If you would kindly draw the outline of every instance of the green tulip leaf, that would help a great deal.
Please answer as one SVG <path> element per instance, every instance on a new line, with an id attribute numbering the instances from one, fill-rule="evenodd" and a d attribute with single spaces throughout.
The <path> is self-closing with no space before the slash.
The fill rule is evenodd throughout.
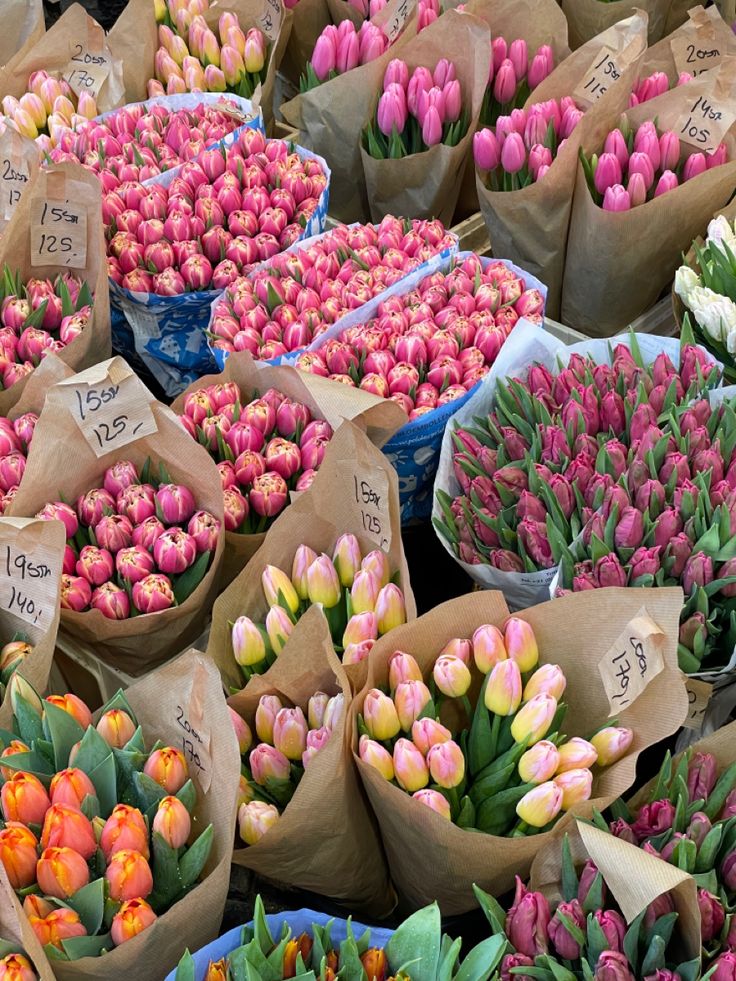
<path id="1" fill-rule="evenodd" d="M 111 935 L 108 933 L 100 936 L 89 936 L 75 937 L 62 941 L 62 947 L 69 960 L 73 961 L 85 957 L 96 957 L 107 951 L 112 950 L 113 946 Z"/>
<path id="2" fill-rule="evenodd" d="M 122 689 L 118 689 L 114 696 L 104 705 L 100 711 L 101 714 L 114 709 L 120 710 L 128 714 L 137 727 L 138 723 L 134 712 Z"/>
<path id="3" fill-rule="evenodd" d="M 95 935 L 99 930 L 102 924 L 105 905 L 105 879 L 100 877 L 79 890 L 66 900 L 66 905 L 78 913 L 79 917 L 89 936 Z"/>
<path id="4" fill-rule="evenodd" d="M 175 981 L 195 981 L 195 965 L 194 960 L 189 950 L 187 949 L 179 962 L 176 970 Z"/>
<path id="5" fill-rule="evenodd" d="M 396 974 L 401 966 L 413 961 L 410 973 L 411 981 L 434 981 L 438 968 L 441 940 L 441 918 L 438 904 L 436 902 L 415 913 L 403 922 L 389 940 L 385 950 L 392 973 Z"/>
<path id="6" fill-rule="evenodd" d="M 46 702 L 44 710 L 44 724 L 54 748 L 54 755 L 57 771 L 67 767 L 71 750 L 74 745 L 82 740 L 85 732 L 71 714 L 51 702 Z"/>
<path id="7" fill-rule="evenodd" d="M 16 727 L 21 740 L 29 746 L 34 742 L 44 737 L 42 722 L 34 707 L 25 699 L 17 694 L 14 698 L 11 694 Z"/>
<path id="8" fill-rule="evenodd" d="M 172 577 L 173 592 L 178 605 L 183 604 L 201 583 L 205 576 L 212 556 L 211 552 L 202 552 L 195 562 L 184 572 L 177 576 Z"/>
<path id="9" fill-rule="evenodd" d="M 179 861 L 179 870 L 184 888 L 189 889 L 197 882 L 209 857 L 214 839 L 213 825 L 209 825 L 189 848 L 185 852 Z"/>
<path id="10" fill-rule="evenodd" d="M 101 815 L 107 819 L 118 802 L 117 783 L 115 764 L 113 753 L 109 751 L 107 755 L 88 775 L 95 787 L 99 803 Z"/>
<path id="11" fill-rule="evenodd" d="M 190 778 L 177 793 L 175 796 L 183 803 L 187 810 L 191 815 L 197 803 L 197 796 L 195 787 Z"/>
<path id="12" fill-rule="evenodd" d="M 153 846 L 151 867 L 153 875 L 154 887 L 148 901 L 154 910 L 159 913 L 165 911 L 182 893 L 185 889 L 180 872 L 177 851 L 168 844 L 159 833 L 153 832 L 152 841 Z"/>
<path id="13" fill-rule="evenodd" d="M 443 934 L 440 953 L 440 961 L 436 981 L 452 981 L 455 969 L 462 945 L 462 938 L 457 938 L 453 941 L 449 936 Z"/>
<path id="14" fill-rule="evenodd" d="M 468 953 L 455 976 L 455 981 L 486 981 L 492 975 L 506 951 L 508 942 L 504 934 L 493 936 L 482 941 Z"/>
<path id="15" fill-rule="evenodd" d="M 3 758 L 2 763 L 3 767 L 15 771 L 22 771 L 30 773 L 37 777 L 43 783 L 48 786 L 55 772 L 53 764 L 34 747 L 31 751 L 19 753 Z"/>

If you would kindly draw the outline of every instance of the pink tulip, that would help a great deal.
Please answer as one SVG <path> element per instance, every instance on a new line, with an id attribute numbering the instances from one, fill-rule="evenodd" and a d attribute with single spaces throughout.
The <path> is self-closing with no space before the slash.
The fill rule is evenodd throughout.
<path id="1" fill-rule="evenodd" d="M 603 209 L 609 211 L 617 212 L 629 210 L 631 206 L 629 195 L 625 188 L 619 184 L 614 184 L 606 189 L 602 205 Z"/>

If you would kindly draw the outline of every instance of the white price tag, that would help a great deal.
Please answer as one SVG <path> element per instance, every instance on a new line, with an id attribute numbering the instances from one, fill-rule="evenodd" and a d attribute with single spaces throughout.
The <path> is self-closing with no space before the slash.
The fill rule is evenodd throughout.
<path id="1" fill-rule="evenodd" d="M 621 75 L 626 66 L 621 63 L 621 54 L 611 47 L 605 46 L 600 49 L 571 95 L 578 102 L 589 106 L 595 103 Z"/>
<path id="2" fill-rule="evenodd" d="M 70 61 L 62 72 L 62 76 L 68 83 L 77 96 L 84 92 L 96 98 L 112 69 L 112 59 L 108 51 L 102 50 L 92 50 L 93 45 L 88 38 L 88 43 L 72 42 L 71 47 Z"/>
<path id="3" fill-rule="evenodd" d="M 8 524 L 0 522 L 0 607 L 24 623 L 43 632 L 49 628 L 55 616 L 61 569 L 61 553 L 38 540 L 37 534 L 27 534 Z"/>
<path id="4" fill-rule="evenodd" d="M 45 199 L 34 199 L 31 211 L 31 266 L 65 266 L 70 268 L 81 269 L 86 266 L 87 254 L 87 212 L 85 208 L 67 200 Z"/>
<path id="5" fill-rule="evenodd" d="M 609 700 L 610 716 L 614 716 L 631 706 L 636 699 L 664 668 L 663 652 L 664 638 L 663 632 L 642 607 L 636 617 L 632 619 L 597 665 Z"/>
<path id="6" fill-rule="evenodd" d="M 384 551 L 389 551 L 392 539 L 392 534 L 390 517 L 389 480 L 385 471 L 378 469 L 367 471 L 358 468 L 353 472 L 346 474 L 347 492 L 354 504 L 356 515 L 356 526 L 358 531 L 373 541 Z"/>
<path id="7" fill-rule="evenodd" d="M 694 98 L 684 111 L 675 129 L 682 141 L 705 153 L 713 153 L 736 120 L 736 108 L 731 101 L 727 102 L 716 101 L 713 97 L 707 98 L 701 95 Z"/>
<path id="8" fill-rule="evenodd" d="M 212 763 L 210 750 L 211 736 L 205 719 L 201 696 L 198 691 L 204 683 L 204 671 L 200 666 L 196 670 L 189 696 L 176 705 L 175 721 L 180 735 L 180 745 L 190 771 L 190 775 L 199 784 L 204 794 L 208 791 L 212 781 Z"/>

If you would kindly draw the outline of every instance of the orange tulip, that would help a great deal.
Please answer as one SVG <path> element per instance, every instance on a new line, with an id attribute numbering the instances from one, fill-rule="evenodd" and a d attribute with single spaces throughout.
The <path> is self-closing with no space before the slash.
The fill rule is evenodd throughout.
<path id="1" fill-rule="evenodd" d="M 80 854 L 68 847 L 51 847 L 44 850 L 37 864 L 36 873 L 37 880 L 42 892 L 49 896 L 60 899 L 68 898 L 89 882 L 89 869 L 85 860 Z"/>
<path id="2" fill-rule="evenodd" d="M 51 804 L 62 804 L 79 809 L 86 796 L 96 796 L 96 788 L 85 772 L 75 768 L 67 768 L 57 773 L 52 779 L 50 787 Z"/>
<path id="3" fill-rule="evenodd" d="M 4 750 L 0 754 L 0 759 L 9 757 L 17 754 L 29 752 L 29 748 L 26 744 L 19 740 L 12 740 Z M 7 767 L 0 767 L 0 776 L 5 780 L 10 780 L 13 775 L 16 771 Z"/>
<path id="4" fill-rule="evenodd" d="M 54 910 L 43 919 L 33 916 L 29 916 L 29 922 L 37 938 L 42 945 L 50 944 L 61 950 L 62 941 L 75 937 L 86 936 L 86 930 L 82 924 L 78 914 L 73 910 L 65 908 Z"/>
<path id="5" fill-rule="evenodd" d="M 306 933 L 302 933 L 299 937 L 289 940 L 284 948 L 282 977 L 285 979 L 295 978 L 297 971 L 297 957 L 300 953 L 305 965 L 308 963 L 308 959 L 311 953 L 313 942 L 311 937 Z"/>
<path id="6" fill-rule="evenodd" d="M 0 803 L 5 821 L 18 822 L 24 824 L 43 824 L 44 817 L 51 804 L 49 797 L 43 785 L 37 777 L 22 771 L 18 771 L 4 784 L 0 793 Z"/>
<path id="7" fill-rule="evenodd" d="M 113 943 L 118 946 L 134 937 L 152 925 L 157 917 L 148 903 L 144 899 L 136 898 L 123 903 L 112 921 L 111 932 Z"/>
<path id="8" fill-rule="evenodd" d="M 97 843 L 92 825 L 86 816 L 79 809 L 63 804 L 54 804 L 47 811 L 44 819 L 41 840 L 41 848 L 70 848 L 86 859 L 90 859 L 97 849 Z"/>
<path id="9" fill-rule="evenodd" d="M 17 953 L 11 953 L 0 960 L 0 981 L 36 981 L 37 976 L 31 964 L 23 954 Z"/>
<path id="10" fill-rule="evenodd" d="M 227 959 L 223 958 L 218 961 L 209 963 L 204 981 L 227 981 L 228 977 L 229 977 Z"/>
<path id="11" fill-rule="evenodd" d="M 105 874 L 108 883 L 111 898 L 119 902 L 124 902 L 132 899 L 141 898 L 145 899 L 151 892 L 153 888 L 153 879 L 150 867 L 147 861 L 139 852 L 128 849 L 124 849 L 113 854 Z"/>
<path id="12" fill-rule="evenodd" d="M 136 730 L 135 723 L 127 713 L 119 709 L 112 709 L 102 715 L 97 724 L 97 731 L 111 747 L 122 749 L 132 737 Z"/>
<path id="13" fill-rule="evenodd" d="M 361 961 L 369 981 L 385 981 L 388 973 L 388 963 L 386 955 L 383 949 L 375 948 L 370 948 L 361 955 Z"/>
<path id="14" fill-rule="evenodd" d="M 49 915 L 56 907 L 39 895 L 37 894 L 30 894 L 23 899 L 23 908 L 27 918 L 33 916 L 42 919 Z"/>
<path id="15" fill-rule="evenodd" d="M 116 852 L 123 850 L 138 851 L 147 860 L 150 856 L 148 831 L 141 811 L 127 804 L 118 804 L 113 810 L 103 827 L 99 843 L 105 857 L 106 862 L 110 862 L 112 855 Z"/>
<path id="16" fill-rule="evenodd" d="M 153 752 L 144 766 L 144 773 L 165 789 L 168 794 L 176 794 L 188 780 L 188 771 L 186 762 L 182 752 L 170 747 L 164 747 Z"/>
<path id="17" fill-rule="evenodd" d="M 161 835 L 172 848 L 177 849 L 186 844 L 191 830 L 191 818 L 185 806 L 177 797 L 167 796 L 160 801 L 153 822 L 153 831 Z"/>
<path id="18" fill-rule="evenodd" d="M 15 822 L 8 822 L 0 832 L 0 860 L 4 867 L 11 885 L 15 889 L 23 889 L 33 884 L 36 880 L 37 847 L 38 843 L 36 837 L 25 825 Z"/>
<path id="19" fill-rule="evenodd" d="M 73 694 L 68 694 L 64 695 L 50 695 L 44 700 L 67 712 L 76 720 L 84 731 L 92 724 L 92 716 L 91 712 L 87 706 L 80 698 Z"/>

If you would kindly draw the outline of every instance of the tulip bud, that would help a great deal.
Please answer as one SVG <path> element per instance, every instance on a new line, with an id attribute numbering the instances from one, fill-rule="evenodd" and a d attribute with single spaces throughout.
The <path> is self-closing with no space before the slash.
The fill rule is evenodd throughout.
<path id="1" fill-rule="evenodd" d="M 385 779 L 390 781 L 394 779 L 394 775 L 393 760 L 391 754 L 379 743 L 371 739 L 368 735 L 363 734 L 360 739 L 359 746 L 359 755 L 362 760 L 375 768 Z"/>
<path id="2" fill-rule="evenodd" d="M 562 916 L 572 923 L 585 934 L 586 920 L 585 915 L 578 900 L 574 899 L 569 902 L 561 902 L 549 924 L 547 930 L 549 938 L 552 942 L 558 955 L 564 959 L 577 960 L 581 955 L 580 945 L 568 929 L 565 921 Z"/>
<path id="3" fill-rule="evenodd" d="M 406 611 L 403 593 L 397 585 L 390 583 L 380 590 L 377 598 L 375 610 L 379 634 L 383 635 L 406 622 Z"/>
<path id="4" fill-rule="evenodd" d="M 450 789 L 458 786 L 462 781 L 465 775 L 465 760 L 460 746 L 452 740 L 448 740 L 436 744 L 430 748 L 426 760 L 433 781 L 441 788 Z"/>
<path id="5" fill-rule="evenodd" d="M 37 976 L 29 960 L 22 953 L 9 953 L 0 960 L 0 981 L 36 981 Z"/>
<path id="6" fill-rule="evenodd" d="M 523 783 L 542 783 L 551 779 L 557 770 L 559 762 L 559 753 L 553 742 L 541 740 L 524 753 L 519 761 L 518 768 L 519 775 Z"/>
<path id="7" fill-rule="evenodd" d="M 366 694 L 363 706 L 363 716 L 365 725 L 369 735 L 374 739 L 381 741 L 389 740 L 396 736 L 401 729 L 401 725 L 394 701 L 378 689 L 372 689 Z"/>
<path id="8" fill-rule="evenodd" d="M 548 902 L 542 894 L 527 890 L 517 875 L 516 882 L 516 890 L 513 904 L 506 917 L 505 930 L 512 945 L 521 954 L 531 958 L 548 952 L 547 928 L 551 918 Z"/>
<path id="9" fill-rule="evenodd" d="M 232 626 L 231 637 L 234 658 L 239 665 L 246 667 L 261 663 L 265 659 L 266 653 L 264 639 L 258 627 L 247 616 L 240 616 Z"/>
<path id="10" fill-rule="evenodd" d="M 559 701 L 562 697 L 566 687 L 566 679 L 559 665 L 551 664 L 545 664 L 538 668 L 530 678 L 524 688 L 523 700 L 528 701 L 537 694 L 547 693 Z"/>
<path id="11" fill-rule="evenodd" d="M 433 677 L 438 689 L 445 695 L 452 698 L 459 698 L 466 694 L 470 687 L 471 681 L 470 671 L 460 658 L 452 655 L 444 654 L 438 657 L 433 669 Z"/>
<path id="12" fill-rule="evenodd" d="M 238 814 L 239 833 L 242 840 L 248 845 L 255 845 L 260 839 L 278 820 L 280 815 L 277 808 L 273 805 L 255 800 L 241 805 Z"/>
<path id="13" fill-rule="evenodd" d="M 569 770 L 591 767 L 598 760 L 598 754 L 594 745 L 581 737 L 573 737 L 558 747 L 559 753 L 559 763 L 558 772 L 562 773 Z"/>
<path id="14" fill-rule="evenodd" d="M 429 781 L 429 772 L 424 757 L 409 739 L 401 738 L 396 741 L 393 752 L 393 761 L 395 776 L 398 783 L 407 792 L 412 793 L 425 787 Z"/>
<path id="15" fill-rule="evenodd" d="M 119 902 L 123 902 L 138 898 L 146 899 L 153 889 L 153 879 L 150 867 L 147 861 L 140 852 L 132 850 L 119 850 L 112 855 L 105 874 L 111 898 Z"/>
<path id="16" fill-rule="evenodd" d="M 559 813 L 562 808 L 563 792 L 553 781 L 548 781 L 531 789 L 517 804 L 516 812 L 520 819 L 532 827 L 541 828 L 551 822 Z"/>
<path id="17" fill-rule="evenodd" d="M 48 896 L 60 899 L 66 899 L 89 883 L 89 869 L 85 860 L 80 854 L 68 847 L 52 847 L 44 850 L 37 864 L 36 875 L 38 883 L 43 893 Z"/>
<path id="18" fill-rule="evenodd" d="M 156 915 L 148 903 L 143 898 L 134 898 L 123 903 L 113 918 L 111 926 L 111 936 L 115 946 L 119 946 L 126 941 L 131 939 L 152 925 L 156 919 Z"/>
<path id="19" fill-rule="evenodd" d="M 340 584 L 345 588 L 351 588 L 356 574 L 361 568 L 361 556 L 360 547 L 356 537 L 351 534 L 344 534 L 337 539 L 333 553 L 333 561 L 338 574 Z"/>
<path id="20" fill-rule="evenodd" d="M 286 611 L 281 606 L 275 606 L 270 609 L 266 617 L 265 626 L 270 645 L 276 655 L 280 654 L 293 630 L 294 625 Z"/>
<path id="21" fill-rule="evenodd" d="M 299 598 L 289 577 L 280 569 L 271 565 L 267 565 L 262 574 L 261 579 L 264 595 L 269 606 L 282 606 L 296 615 L 300 604 Z"/>
<path id="22" fill-rule="evenodd" d="M 423 680 L 422 672 L 415 658 L 411 655 L 401 651 L 395 651 L 389 661 L 389 687 L 393 692 L 401 682 L 414 680 L 419 681 Z"/>
<path id="23" fill-rule="evenodd" d="M 177 797 L 167 796 L 159 802 L 157 811 L 153 821 L 152 828 L 154 832 L 159 834 L 173 849 L 178 849 L 184 846 L 188 840 L 191 829 L 191 818 L 185 806 Z"/>
<path id="24" fill-rule="evenodd" d="M 508 659 L 498 662 L 492 670 L 486 684 L 484 700 L 486 708 L 491 712 L 500 716 L 511 716 L 516 712 L 521 702 L 522 690 L 522 681 L 519 666 L 515 661 Z"/>
<path id="25" fill-rule="evenodd" d="M 183 753 L 170 747 L 165 747 L 154 751 L 147 760 L 143 772 L 166 790 L 168 794 L 176 794 L 188 780 L 188 769 Z"/>
<path id="26" fill-rule="evenodd" d="M 554 783 L 562 792 L 562 809 L 569 810 L 574 804 L 590 799 L 592 788 L 592 774 L 590 770 L 582 768 L 568 770 L 555 777 Z"/>
<path id="27" fill-rule="evenodd" d="M 310 602 L 314 604 L 319 603 L 328 609 L 337 605 L 341 598 L 341 589 L 337 571 L 330 557 L 323 552 L 312 564 L 307 571 L 307 583 Z"/>
<path id="28" fill-rule="evenodd" d="M 274 746 L 290 760 L 296 761 L 300 760 L 306 748 L 306 741 L 308 728 L 307 722 L 300 707 L 292 708 L 282 708 L 278 713 L 275 719 L 273 729 L 273 736 Z"/>
<path id="29" fill-rule="evenodd" d="M 504 629 L 504 642 L 509 657 L 517 663 L 521 672 L 526 673 L 534 669 L 538 662 L 538 648 L 532 627 L 526 621 L 513 617 L 506 622 Z"/>
<path id="30" fill-rule="evenodd" d="M 117 804 L 103 825 L 100 836 L 99 845 L 108 863 L 114 853 L 123 850 L 139 851 L 145 859 L 149 859 L 149 848 L 148 829 L 142 814 L 138 809 L 126 804 Z"/>
<path id="31" fill-rule="evenodd" d="M 421 681 L 400 682 L 395 691 L 393 700 L 401 727 L 404 732 L 409 732 L 413 724 L 420 716 L 431 699 L 431 695 L 427 686 Z"/>
<path id="32" fill-rule="evenodd" d="M 541 694 L 534 697 L 520 708 L 511 724 L 511 732 L 513 739 L 517 742 L 522 742 L 527 738 L 531 745 L 543 738 L 549 730 L 557 710 L 557 702 L 551 695 Z"/>
<path id="33" fill-rule="evenodd" d="M 37 853 L 37 841 L 35 836 L 25 825 L 15 822 L 8 822 L 0 831 L 0 861 L 3 865 L 7 874 L 11 887 L 16 890 L 25 889 L 35 883 L 36 879 Z"/>
<path id="34" fill-rule="evenodd" d="M 102 715 L 96 726 L 97 731 L 110 746 L 122 750 L 136 732 L 136 726 L 128 713 L 118 709 L 112 709 Z"/>
<path id="35" fill-rule="evenodd" d="M 632 744 L 634 736 L 633 730 L 621 727 L 605 727 L 593 736 L 590 741 L 598 755 L 597 763 L 602 766 L 609 766 L 625 756 Z"/>
<path id="36" fill-rule="evenodd" d="M 252 736 L 250 728 L 245 720 L 228 705 L 229 714 L 238 743 L 240 755 L 243 756 L 248 750 L 252 743 Z"/>
<path id="37" fill-rule="evenodd" d="M 84 731 L 92 725 L 92 716 L 91 712 L 84 702 L 78 696 L 71 694 L 64 695 L 50 695 L 46 697 L 46 701 L 65 711 L 74 718 Z M 24 692 L 23 697 L 27 697 Z"/>
<path id="38" fill-rule="evenodd" d="M 97 843 L 92 825 L 86 816 L 76 807 L 63 804 L 54 804 L 47 810 L 44 818 L 41 839 L 41 848 L 68 848 L 72 849 L 86 859 L 90 859 L 97 849 Z"/>
<path id="39" fill-rule="evenodd" d="M 51 802 L 45 788 L 38 778 L 32 774 L 21 771 L 17 771 L 4 783 L 0 792 L 0 801 L 3 817 L 6 822 L 15 822 L 27 825 L 33 824 L 41 825 L 48 810 L 51 806 Z"/>
<path id="40" fill-rule="evenodd" d="M 474 633 L 472 640 L 474 661 L 481 674 L 486 674 L 500 661 L 504 660 L 508 657 L 502 633 L 498 628 L 489 624 L 480 626 Z"/>
<path id="41" fill-rule="evenodd" d="M 318 558 L 317 554 L 308 546 L 303 544 L 298 547 L 293 560 L 291 580 L 298 596 L 300 600 L 304 601 L 308 599 L 308 595 L 307 572 L 312 563 Z"/>
<path id="42" fill-rule="evenodd" d="M 688 767 L 687 782 L 689 797 L 691 802 L 702 799 L 706 801 L 714 787 L 718 776 L 717 762 L 713 754 L 696 752 L 691 759 Z"/>

